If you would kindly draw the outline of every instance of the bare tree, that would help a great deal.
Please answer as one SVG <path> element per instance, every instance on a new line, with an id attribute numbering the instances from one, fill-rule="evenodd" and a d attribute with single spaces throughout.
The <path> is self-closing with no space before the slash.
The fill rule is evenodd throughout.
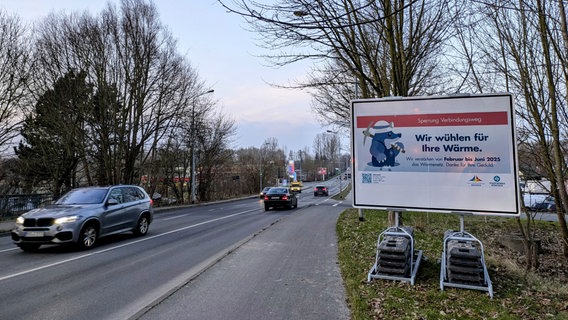
<path id="1" fill-rule="evenodd" d="M 255 1 L 234 0 L 232 7 L 219 1 L 230 11 L 246 18 L 252 30 L 261 34 L 261 46 L 270 50 L 265 57 L 276 65 L 283 65 L 309 59 L 323 63 L 315 67 L 308 81 L 295 86 L 313 88 L 314 101 L 313 108 L 325 124 L 348 125 L 349 100 L 355 97 L 383 97 L 391 95 L 402 96 L 431 93 L 438 88 L 443 79 L 443 70 L 437 68 L 445 42 L 450 34 L 451 22 L 458 10 L 451 8 L 453 1 L 440 0 L 432 1 L 365 1 L 343 0 L 323 1 L 287 0 L 272 4 L 264 4 Z"/>
<path id="2" fill-rule="evenodd" d="M 87 14 L 51 15 L 37 28 L 36 54 L 37 62 L 34 72 L 39 75 L 36 79 L 33 88 L 38 95 L 56 79 L 70 70 L 84 70 L 95 91 L 95 99 L 90 112 L 84 115 L 89 140 L 82 141 L 83 147 L 82 168 L 86 183 L 138 183 L 145 162 L 156 157 L 155 151 L 160 140 L 167 138 L 175 124 L 191 107 L 191 100 L 200 88 L 195 71 L 190 67 L 187 61 L 176 52 L 176 42 L 160 21 L 155 6 L 142 0 L 122 0 L 119 8 L 109 4 L 97 18 Z"/>
<path id="3" fill-rule="evenodd" d="M 285 147 L 283 148 L 279 146 L 277 138 L 272 137 L 265 140 L 264 146 L 261 150 L 262 158 L 262 165 L 264 185 L 269 186 L 274 186 L 279 184 L 280 178 L 289 179 L 286 173 L 286 165 L 287 167 Z"/>
<path id="4" fill-rule="evenodd" d="M 566 27 L 566 14 L 562 1 L 556 2 L 538 0 L 529 2 L 521 1 L 485 1 L 473 6 L 469 16 L 471 22 L 462 26 L 468 33 L 462 39 L 462 48 L 469 48 L 466 61 L 468 73 L 463 82 L 480 91 L 504 91 L 513 92 L 516 97 L 519 136 L 523 144 L 523 151 L 530 150 L 519 155 L 531 159 L 520 159 L 522 163 L 540 163 L 544 174 L 551 182 L 551 192 L 557 201 L 558 219 L 564 253 L 568 257 L 568 231 L 564 214 L 568 209 L 565 178 L 566 174 L 566 152 L 563 146 L 566 136 L 568 119 L 566 111 L 568 70 L 566 49 L 568 45 Z M 534 227 L 529 219 L 521 230 L 526 237 L 527 256 L 531 258 L 528 265 L 529 268 L 538 266 L 536 247 L 532 241 L 534 234 Z"/>
<path id="5" fill-rule="evenodd" d="M 322 133 L 317 134 L 313 141 L 313 147 L 315 154 L 315 159 L 314 159 L 316 166 L 322 168 L 326 168 L 327 174 L 333 174 L 331 169 L 336 167 L 335 164 L 339 162 L 340 140 L 338 136 L 334 134 Z"/>
<path id="6" fill-rule="evenodd" d="M 166 142 L 159 145 L 151 160 L 146 163 L 144 170 L 146 174 L 142 177 L 145 183 L 144 187 L 153 194 L 157 193 L 164 198 L 169 197 L 174 197 L 178 203 L 185 203 L 186 195 L 186 189 L 184 185 L 189 178 L 188 172 L 191 163 L 190 152 L 185 146 L 182 139 L 177 138 L 184 135 L 181 130 L 177 131 L 173 130 Z"/>
<path id="7" fill-rule="evenodd" d="M 232 152 L 229 148 L 236 129 L 234 121 L 219 113 L 215 115 L 210 115 L 207 119 L 203 129 L 198 132 L 197 139 L 197 150 L 199 150 L 198 165 L 198 191 L 199 199 L 204 200 L 211 200 L 213 195 L 215 185 L 219 184 L 223 178 L 222 174 L 225 170 L 223 169 L 232 166 Z"/>
<path id="8" fill-rule="evenodd" d="M 260 162 L 260 152 L 259 148 L 253 147 L 249 147 L 247 148 L 243 148 L 236 150 L 235 155 L 236 159 L 234 159 L 235 165 L 239 167 L 240 171 L 240 181 L 243 193 L 251 194 L 260 192 L 259 188 L 260 180 L 259 182 Z"/>
<path id="9" fill-rule="evenodd" d="M 199 141 L 200 136 L 206 134 L 208 117 L 212 115 L 214 103 L 205 95 L 214 92 L 211 90 L 196 93 L 188 103 L 191 109 L 185 114 L 180 116 L 179 121 L 179 125 L 181 129 L 177 138 L 181 140 L 188 155 L 185 159 L 188 160 L 178 164 L 179 177 L 184 179 L 189 176 L 189 182 L 187 185 L 187 192 L 192 197 L 190 201 L 194 201 L 195 191 L 196 189 L 194 185 L 198 182 L 195 176 L 199 165 L 199 155 L 200 150 Z M 184 184 L 180 184 L 180 193 L 184 193 L 183 188 Z"/>
<path id="10" fill-rule="evenodd" d="M 151 150 L 144 150 L 146 144 L 155 145 L 155 141 L 163 137 L 173 119 L 188 109 L 187 101 L 191 93 L 187 85 L 187 73 L 190 69 L 185 68 L 185 61 L 177 54 L 175 41 L 159 21 L 157 10 L 153 5 L 137 0 L 124 0 L 118 13 L 110 4 L 101 16 L 103 33 L 111 35 L 108 41 L 111 45 L 109 52 L 112 59 L 107 70 L 110 77 L 101 78 L 107 83 L 119 83 L 118 100 L 124 105 L 114 126 L 116 145 L 106 154 L 114 160 L 107 170 L 115 182 L 133 183 L 137 174 L 137 163 L 145 158 L 145 153 L 151 153 Z"/>
<path id="11" fill-rule="evenodd" d="M 19 127 L 23 119 L 26 104 L 29 100 L 27 94 L 27 83 L 29 76 L 29 71 L 30 61 L 28 40 L 26 34 L 27 30 L 16 16 L 10 16 L 5 11 L 0 11 L 0 48 L 0 152 L 6 151 L 10 146 L 14 139 L 19 133 Z"/>

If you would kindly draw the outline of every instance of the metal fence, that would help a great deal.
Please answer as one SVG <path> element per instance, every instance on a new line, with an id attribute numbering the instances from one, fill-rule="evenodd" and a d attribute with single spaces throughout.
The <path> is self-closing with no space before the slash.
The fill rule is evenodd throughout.
<path id="1" fill-rule="evenodd" d="M 22 213 L 39 207 L 45 204 L 50 204 L 53 200 L 53 196 L 50 194 L 21 194 L 17 195 L 0 195 L 0 218 L 4 219 L 7 218 L 12 218 L 16 217 Z"/>

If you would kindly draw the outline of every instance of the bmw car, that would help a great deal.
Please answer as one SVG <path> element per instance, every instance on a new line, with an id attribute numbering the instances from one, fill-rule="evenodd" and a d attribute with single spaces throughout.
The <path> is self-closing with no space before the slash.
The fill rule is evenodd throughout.
<path id="1" fill-rule="evenodd" d="M 146 192 L 138 186 L 120 185 L 121 186 L 97 187 L 90 187 L 74 189 L 67 193 L 52 205 L 31 210 L 18 217 L 11 235 L 13 242 L 24 251 L 36 251 L 41 245 L 50 244 L 74 244 L 80 249 L 89 249 L 95 246 L 99 238 L 119 233 L 132 232 L 140 237 L 147 233 L 153 218 L 153 202 Z"/>

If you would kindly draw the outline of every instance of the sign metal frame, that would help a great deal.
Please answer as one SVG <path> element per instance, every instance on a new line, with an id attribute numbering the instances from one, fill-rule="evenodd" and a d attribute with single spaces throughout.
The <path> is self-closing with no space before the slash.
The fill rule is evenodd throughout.
<path id="1" fill-rule="evenodd" d="M 406 97 L 375 99 L 359 99 L 351 101 L 351 136 L 353 203 L 354 208 L 367 208 L 400 211 L 418 211 L 481 215 L 490 215 L 514 217 L 520 215 L 521 206 L 516 139 L 514 104 L 512 95 L 508 93 L 459 96 Z"/>

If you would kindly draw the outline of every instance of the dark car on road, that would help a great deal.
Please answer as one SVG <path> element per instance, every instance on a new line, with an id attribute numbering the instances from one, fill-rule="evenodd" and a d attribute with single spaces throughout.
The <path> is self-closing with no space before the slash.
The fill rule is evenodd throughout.
<path id="1" fill-rule="evenodd" d="M 67 193 L 52 205 L 41 208 L 34 209 L 23 214 L 16 219 L 15 227 L 11 233 L 12 239 L 16 245 L 25 251 L 35 251 L 43 244 L 76 244 L 79 249 L 89 249 L 95 246 L 99 238 L 117 233 L 131 232 L 139 236 L 145 235 L 153 218 L 153 202 L 145 191 L 137 186 L 122 185 L 118 186 L 98 187 L 90 187 L 74 189 Z"/>
<path id="2" fill-rule="evenodd" d="M 265 187 L 260 193 L 260 198 L 263 199 L 264 199 L 265 194 L 269 191 L 267 190 L 270 190 L 271 187 Z"/>
<path id="3" fill-rule="evenodd" d="M 319 185 L 314 187 L 314 196 L 327 196 L 329 195 L 328 191 L 328 187 Z"/>
<path id="4" fill-rule="evenodd" d="M 283 207 L 289 209 L 293 208 L 297 208 L 298 202 L 298 198 L 295 193 L 290 190 L 289 188 L 285 187 L 273 187 L 268 191 L 264 197 L 264 203 L 265 211 L 269 211 L 272 206 L 274 208 L 279 207 Z"/>

